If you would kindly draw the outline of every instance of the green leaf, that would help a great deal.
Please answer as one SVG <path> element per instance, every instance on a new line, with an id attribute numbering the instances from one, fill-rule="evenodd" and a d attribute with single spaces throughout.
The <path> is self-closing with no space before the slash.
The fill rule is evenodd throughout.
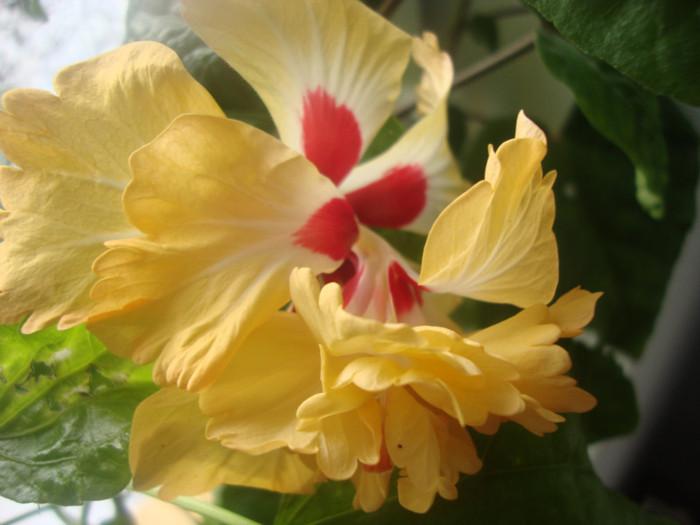
<path id="1" fill-rule="evenodd" d="M 218 504 L 223 507 L 262 524 L 271 524 L 274 520 L 281 500 L 284 496 L 282 494 L 261 489 L 246 487 L 225 485 L 217 496 Z"/>
<path id="2" fill-rule="evenodd" d="M 696 1 L 687 0 L 524 0 L 547 20 L 553 23 L 560 33 L 586 52 L 606 62 L 654 93 L 670 96 L 693 105 L 700 105 L 700 10 Z"/>
<path id="3" fill-rule="evenodd" d="M 671 103 L 662 101 L 661 111 L 665 140 L 674 147 L 669 150 L 669 182 L 666 192 L 667 212 L 662 220 L 654 220 L 641 210 L 633 196 L 633 167 L 624 154 L 592 128 L 579 111 L 573 114 L 566 126 L 563 139 L 550 141 L 550 152 L 545 160 L 545 169 L 558 169 L 558 178 L 555 187 L 557 215 L 554 226 L 560 253 L 560 294 L 578 285 L 592 291 L 604 291 L 604 296 L 599 301 L 593 325 L 601 341 L 614 346 L 633 356 L 641 354 L 656 317 L 672 270 L 688 230 L 694 220 L 695 192 L 698 174 L 698 140 L 690 126 Z"/>
<path id="4" fill-rule="evenodd" d="M 591 124 L 604 136 L 619 147 L 628 156 L 635 166 L 636 194 L 640 203 L 654 218 L 663 216 L 664 204 L 663 198 L 668 176 L 667 147 L 663 136 L 658 103 L 656 97 L 602 63 L 586 55 L 570 43 L 549 31 L 538 31 L 537 48 L 544 63 L 552 75 L 564 83 L 572 90 L 578 106 Z"/>
<path id="5" fill-rule="evenodd" d="M 475 41 L 482 44 L 487 48 L 489 52 L 495 52 L 498 48 L 500 44 L 500 40 L 496 18 L 492 16 L 476 14 L 470 20 L 468 26 L 468 30 Z"/>
<path id="6" fill-rule="evenodd" d="M 319 485 L 317 494 L 310 496 L 284 496 L 275 525 L 366 524 L 400 523 L 404 524 L 521 523 L 553 524 L 572 523 L 603 523 L 630 524 L 665 523 L 660 519 L 648 515 L 633 503 L 605 487 L 595 474 L 588 459 L 585 442 L 578 418 L 571 416 L 569 422 L 560 426 L 558 431 L 543 438 L 536 437 L 515 424 L 505 424 L 495 436 L 477 436 L 477 444 L 484 462 L 482 472 L 472 476 L 463 476 L 458 486 L 459 496 L 456 501 L 446 501 L 438 496 L 431 510 L 423 515 L 414 514 L 400 507 L 393 489 L 384 506 L 375 513 L 368 514 L 351 508 L 353 489 L 350 483 L 327 483 Z"/>
<path id="7" fill-rule="evenodd" d="M 573 366 L 569 374 L 577 380 L 579 386 L 594 396 L 599 401 L 594 410 L 580 416 L 583 430 L 589 443 L 632 433 L 638 424 L 639 416 L 637 409 L 634 388 L 631 382 L 624 374 L 621 367 L 615 360 L 612 349 L 588 348 L 575 340 L 566 345 L 572 357 Z"/>
<path id="8" fill-rule="evenodd" d="M 70 505 L 112 497 L 125 487 L 131 478 L 127 461 L 128 436 L 133 412 L 140 401 L 155 391 L 148 368 L 134 366 L 131 362 L 111 355 L 83 326 L 64 331 L 49 329 L 29 335 L 22 335 L 18 326 L 0 326 L 0 494 L 15 501 Z"/>
<path id="9" fill-rule="evenodd" d="M 275 127 L 267 109 L 257 94 L 249 84 L 199 38 L 185 23 L 180 14 L 181 6 L 178 0 L 130 0 L 126 18 L 126 41 L 152 40 L 162 43 L 176 51 L 187 69 L 211 94 L 229 117 L 241 120 L 269 132 L 274 131 Z"/>
<path id="10" fill-rule="evenodd" d="M 405 129 L 401 123 L 396 117 L 390 116 L 380 129 L 379 131 L 367 148 L 360 162 L 364 162 L 377 156 L 389 149 L 404 133 Z"/>

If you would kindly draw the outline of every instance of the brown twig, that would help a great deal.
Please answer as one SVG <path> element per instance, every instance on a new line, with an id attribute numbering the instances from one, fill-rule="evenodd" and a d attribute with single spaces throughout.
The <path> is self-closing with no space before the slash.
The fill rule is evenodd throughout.
<path id="1" fill-rule="evenodd" d="M 378 13 L 386 18 L 390 18 L 394 12 L 400 5 L 402 2 L 402 0 L 384 0 L 377 10 Z"/>

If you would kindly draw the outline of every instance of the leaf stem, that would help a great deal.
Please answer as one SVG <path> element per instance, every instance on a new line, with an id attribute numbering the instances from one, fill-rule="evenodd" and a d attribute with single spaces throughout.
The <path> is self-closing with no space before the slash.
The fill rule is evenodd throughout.
<path id="1" fill-rule="evenodd" d="M 390 18 L 394 11 L 399 7 L 403 0 L 384 0 L 384 2 L 378 7 L 377 12 L 386 18 Z"/>
<path id="2" fill-rule="evenodd" d="M 456 74 L 452 86 L 454 88 L 461 87 L 502 66 L 528 52 L 534 49 L 536 35 L 533 33 L 527 35 L 480 61 L 464 69 Z"/>
<path id="3" fill-rule="evenodd" d="M 168 502 L 185 510 L 196 512 L 203 516 L 217 521 L 224 525 L 260 525 L 259 523 L 250 519 L 213 504 L 201 501 L 194 498 L 181 496 Z M 142 492 L 152 497 L 157 498 L 157 488 Z"/>

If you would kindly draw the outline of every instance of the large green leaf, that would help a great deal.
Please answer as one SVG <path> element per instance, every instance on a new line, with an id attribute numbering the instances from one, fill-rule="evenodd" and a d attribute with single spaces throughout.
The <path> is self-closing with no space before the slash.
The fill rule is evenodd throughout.
<path id="1" fill-rule="evenodd" d="M 549 71 L 572 90 L 578 106 L 592 125 L 604 136 L 619 147 L 635 165 L 635 177 L 637 198 L 644 208 L 655 218 L 662 217 L 664 208 L 664 193 L 668 176 L 667 146 L 664 140 L 657 98 L 603 63 L 584 54 L 577 48 L 551 31 L 538 31 L 537 48 L 542 59 Z"/>
<path id="2" fill-rule="evenodd" d="M 654 220 L 641 210 L 634 197 L 633 167 L 623 153 L 593 129 L 579 112 L 574 113 L 565 129 L 563 139 L 550 141 L 550 153 L 545 161 L 547 169 L 557 169 L 559 174 L 555 188 L 558 209 L 555 227 L 560 254 L 560 293 L 579 285 L 593 291 L 603 291 L 604 295 L 599 302 L 593 325 L 602 343 L 613 345 L 634 356 L 640 355 L 656 318 L 673 267 L 687 232 L 694 219 L 695 191 L 698 174 L 698 142 L 694 132 L 672 104 L 664 102 L 661 106 L 664 132 L 669 148 L 669 182 L 665 196 L 667 212 L 662 220 Z"/>
<path id="3" fill-rule="evenodd" d="M 429 524 L 493 523 L 498 524 L 523 523 L 552 524 L 595 523 L 636 524 L 661 523 L 665 521 L 646 514 L 638 507 L 623 497 L 604 487 L 593 471 L 587 456 L 585 440 L 577 417 L 573 417 L 555 433 L 541 439 L 513 424 L 507 424 L 494 436 L 479 436 L 477 444 L 485 464 L 481 472 L 476 475 L 463 477 L 459 484 L 459 498 L 451 502 L 438 497 L 430 511 L 423 515 L 414 514 L 401 508 L 393 490 L 382 509 L 370 514 L 351 508 L 353 489 L 351 483 L 328 483 L 320 485 L 314 496 L 287 496 L 283 498 L 275 525 L 348 524 L 378 523 Z"/>
<path id="4" fill-rule="evenodd" d="M 24 336 L 17 326 L 0 326 L 0 495 L 21 502 L 43 502 L 68 505 L 112 497 L 125 487 L 130 479 L 127 457 L 128 437 L 133 412 L 140 401 L 155 390 L 148 368 L 134 366 L 131 362 L 112 355 L 82 326 L 65 331 L 50 329 Z"/>
<path id="5" fill-rule="evenodd" d="M 670 96 L 693 105 L 700 105 L 700 9 L 696 0 L 525 0 L 564 35 L 586 52 L 608 63 L 624 74 L 655 93 Z"/>

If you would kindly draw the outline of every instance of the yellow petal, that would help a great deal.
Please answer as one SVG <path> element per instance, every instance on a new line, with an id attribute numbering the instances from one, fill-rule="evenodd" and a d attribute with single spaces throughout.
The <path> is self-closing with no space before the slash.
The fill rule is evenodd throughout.
<path id="1" fill-rule="evenodd" d="M 387 118 L 400 91 L 401 77 L 407 64 L 411 47 L 411 38 L 359 2 L 352 0 L 223 0 L 208 1 L 186 0 L 183 16 L 196 33 L 227 61 L 253 86 L 267 106 L 276 124 L 283 142 L 304 153 L 318 166 L 320 171 L 338 183 L 360 158 L 362 152 Z"/>
<path id="2" fill-rule="evenodd" d="M 588 324 L 593 318 L 596 303 L 603 293 L 591 293 L 577 287 L 559 298 L 554 304 L 549 307 L 549 321 L 559 326 L 562 331 L 561 337 L 575 337 L 583 332 L 582 328 Z"/>
<path id="3" fill-rule="evenodd" d="M 164 499 L 171 499 L 180 495 L 194 495 L 206 492 L 223 483 L 241 485 L 289 493 L 313 493 L 313 483 L 319 479 L 311 458 L 280 449 L 256 456 L 224 447 L 219 442 L 207 440 L 205 436 L 206 416 L 199 411 L 198 396 L 173 388 L 166 388 L 143 401 L 136 410 L 132 426 L 129 459 L 134 479 L 133 486 L 138 491 L 160 486 L 159 496 Z"/>
<path id="4" fill-rule="evenodd" d="M 200 408 L 211 418 L 206 430 L 209 438 L 218 440 L 228 447 L 256 454 L 284 446 L 296 451 L 315 452 L 312 442 L 316 433 L 296 431 L 296 410 L 304 400 L 321 391 L 319 350 L 317 344 L 306 327 L 297 315 L 280 311 L 268 321 L 250 334 L 225 370 L 209 388 L 200 394 Z"/>
<path id="5" fill-rule="evenodd" d="M 414 37 L 412 55 L 417 64 L 424 69 L 420 84 L 416 89 L 417 109 L 420 114 L 428 115 L 439 107 L 445 100 L 451 88 L 454 75 L 452 62 L 448 54 L 440 51 L 436 35 L 426 31 L 422 38 Z"/>
<path id="6" fill-rule="evenodd" d="M 558 279 L 558 255 L 552 227 L 554 219 L 554 198 L 551 189 L 555 176 L 551 173 L 543 178 L 540 164 L 546 152 L 546 144 L 540 140 L 529 136 L 508 141 L 495 152 L 491 150 L 484 180 L 471 188 L 445 209 L 435 222 L 426 241 L 419 283 L 435 291 L 455 293 L 481 300 L 500 303 L 509 303 L 523 307 L 540 302 L 548 303 L 554 292 Z"/>
<path id="7" fill-rule="evenodd" d="M 440 447 L 431 422 L 430 411 L 420 404 L 403 388 L 394 388 L 389 393 L 385 426 L 387 449 L 394 465 L 406 470 L 406 474 L 415 486 L 423 490 L 430 490 L 436 487 L 440 470 Z"/>
<path id="8" fill-rule="evenodd" d="M 115 354 L 143 363 L 157 359 L 153 377 L 161 385 L 175 385 L 197 392 L 213 383 L 247 334 L 289 301 L 288 278 L 292 267 L 304 264 L 317 273 L 332 271 L 346 257 L 358 231 L 352 211 L 333 184 L 318 173 L 308 161 L 272 137 L 239 121 L 191 115 L 177 118 L 165 132 L 130 158 L 134 179 L 125 192 L 124 205 L 129 219 L 147 236 L 110 243 L 110 250 L 95 263 L 95 271 L 104 278 L 93 287 L 92 296 L 98 303 L 89 320 L 89 326 Z"/>
<path id="9" fill-rule="evenodd" d="M 380 450 L 382 439 L 382 422 L 380 410 L 375 401 L 370 401 L 355 410 L 327 417 L 322 422 L 318 440 L 318 446 L 317 463 L 322 472 L 330 479 L 341 480 L 352 478 L 358 466 L 358 462 L 370 465 L 376 464 L 380 458 Z"/>
<path id="10" fill-rule="evenodd" d="M 0 324 L 19 322 L 29 314 L 22 331 L 32 332 L 57 322 L 62 329 L 84 322 L 92 305 L 88 291 L 96 279 L 90 268 L 94 260 L 104 249 L 103 242 L 133 235 L 135 230 L 124 217 L 121 200 L 123 190 L 130 177 L 127 159 L 132 152 L 156 136 L 179 114 L 188 112 L 221 115 L 221 111 L 207 92 L 187 73 L 174 52 L 159 44 L 143 42 L 131 44 L 62 70 L 55 78 L 56 95 L 41 90 L 19 89 L 8 91 L 3 98 L 4 111 L 0 111 L 0 147 L 11 161 L 23 169 L 2 168 L 0 172 L 0 197 L 6 210 L 2 215 L 0 226 L 4 240 L 0 247 Z"/>
<path id="11" fill-rule="evenodd" d="M 383 504 L 387 496 L 392 472 L 391 470 L 384 472 L 369 472 L 362 468 L 356 470 L 356 472 L 352 479 L 355 486 L 356 492 L 353 501 L 353 508 L 360 508 L 365 512 L 373 512 L 379 509 Z"/>

